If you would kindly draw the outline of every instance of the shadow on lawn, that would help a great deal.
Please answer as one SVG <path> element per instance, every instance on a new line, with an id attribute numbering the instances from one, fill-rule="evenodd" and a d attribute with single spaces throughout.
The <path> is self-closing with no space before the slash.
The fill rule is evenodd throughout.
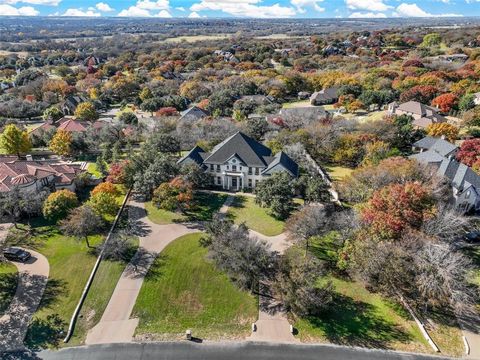
<path id="1" fill-rule="evenodd" d="M 334 305 L 320 317 L 311 317 L 306 319 L 312 327 L 322 330 L 328 340 L 334 343 L 344 345 L 386 349 L 390 348 L 389 343 L 394 341 L 407 342 L 411 340 L 411 336 L 394 325 L 377 315 L 373 306 L 367 303 L 355 301 L 351 298 L 337 293 L 333 302 Z"/>
<path id="2" fill-rule="evenodd" d="M 0 275 L 0 316 L 9 307 L 10 303 L 14 296 L 16 290 L 18 278 L 18 274 L 16 273 L 9 273 Z"/>
<path id="3" fill-rule="evenodd" d="M 194 204 L 191 209 L 188 210 L 184 213 L 188 221 L 193 222 L 203 222 L 212 220 L 214 214 L 218 212 L 223 205 L 228 195 L 222 194 L 199 192 L 195 193 Z M 183 222 L 185 221 L 180 219 L 178 220 L 174 220 L 174 222 Z"/>
<path id="4" fill-rule="evenodd" d="M 67 293 L 67 284 L 64 280 L 52 278 L 49 278 L 46 285 L 42 298 L 38 307 L 38 310 L 45 308 L 49 308 L 56 302 L 58 298 Z"/>
<path id="5" fill-rule="evenodd" d="M 49 347 L 57 348 L 59 345 L 65 333 L 66 327 L 68 324 L 57 315 L 59 314 L 51 314 L 45 319 L 34 318 L 30 325 L 24 342 L 28 349 L 36 351 Z"/>

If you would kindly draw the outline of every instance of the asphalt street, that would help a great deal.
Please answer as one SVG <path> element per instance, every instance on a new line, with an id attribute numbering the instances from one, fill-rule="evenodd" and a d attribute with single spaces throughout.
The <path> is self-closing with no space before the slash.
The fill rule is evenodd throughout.
<path id="1" fill-rule="evenodd" d="M 255 343 L 250 342 L 234 343 L 225 342 L 221 343 L 198 343 L 184 341 L 186 342 L 170 342 L 139 344 L 135 343 L 96 345 L 64 349 L 57 351 L 44 351 L 31 356 L 19 357 L 1 356 L 5 360 L 16 359 L 75 360 L 161 360 L 242 360 L 246 359 L 267 360 L 290 360 L 294 359 L 305 360 L 349 360 L 353 359 L 358 360 L 430 360 L 448 359 L 446 357 L 432 356 L 386 351 L 327 345 L 303 345 Z"/>

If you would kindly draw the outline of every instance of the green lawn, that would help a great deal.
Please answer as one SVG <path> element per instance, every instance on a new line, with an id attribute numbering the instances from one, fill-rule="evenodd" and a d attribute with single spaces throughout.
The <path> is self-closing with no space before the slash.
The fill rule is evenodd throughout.
<path id="1" fill-rule="evenodd" d="M 348 281 L 333 277 L 327 277 L 333 282 L 336 294 L 333 307 L 321 317 L 297 319 L 294 326 L 298 329 L 300 340 L 305 341 L 326 341 L 344 345 L 370 347 L 411 351 L 429 352 L 429 348 L 413 320 L 409 319 L 407 313 L 400 307 L 385 300 L 379 295 L 368 292 L 360 283 Z"/>
<path id="2" fill-rule="evenodd" d="M 268 209 L 261 207 L 255 203 L 255 198 L 251 196 L 246 196 L 238 195 L 231 206 L 228 211 L 229 216 L 238 224 L 244 222 L 247 226 L 249 228 L 267 236 L 273 236 L 281 234 L 284 230 L 285 222 L 277 219 L 268 214 Z"/>
<path id="3" fill-rule="evenodd" d="M 310 100 L 299 100 L 297 101 L 291 102 L 282 104 L 282 108 L 288 109 L 289 108 L 309 107 L 311 107 Z"/>
<path id="4" fill-rule="evenodd" d="M 83 344 L 85 340 L 87 332 L 98 323 L 109 301 L 119 279 L 126 265 L 126 262 L 103 260 L 100 264 L 88 294 L 80 312 L 78 320 L 76 324 L 74 333 L 68 344 L 70 346 L 75 346 Z M 133 255 L 138 245 L 138 238 L 134 238 L 132 241 L 131 255 Z"/>
<path id="5" fill-rule="evenodd" d="M 159 209 L 151 202 L 146 203 L 146 209 L 150 220 L 155 223 L 160 224 L 168 224 L 177 222 L 194 221 L 209 221 L 215 213 L 219 211 L 226 199 L 228 195 L 223 194 L 200 192 L 196 192 L 194 195 L 194 204 L 192 208 L 184 213 L 175 212 Z"/>
<path id="6" fill-rule="evenodd" d="M 45 226 L 35 228 L 38 234 L 35 239 L 36 249 L 48 258 L 50 266 L 50 274 L 44 296 L 31 324 L 26 339 L 26 344 L 33 349 L 60 345 L 60 340 L 65 334 L 71 317 L 80 297 L 91 270 L 96 260 L 96 255 L 82 242 L 70 237 L 63 236 L 52 226 Z M 102 241 L 102 236 L 91 236 L 89 241 L 93 247 Z"/>
<path id="7" fill-rule="evenodd" d="M 251 322 L 256 321 L 258 311 L 256 298 L 248 293 L 237 289 L 226 275 L 217 270 L 212 263 L 206 260 L 207 249 L 200 246 L 199 241 L 201 233 L 184 235 L 168 245 L 155 261 L 146 278 L 136 302 L 133 316 L 140 319 L 139 325 L 136 331 L 136 336 L 140 339 L 147 336 L 151 339 L 177 339 L 182 337 L 187 329 L 191 329 L 194 337 L 213 339 L 239 338 L 248 334 Z"/>
<path id="8" fill-rule="evenodd" d="M 87 172 L 94 176 L 98 178 L 102 178 L 103 177 L 102 175 L 97 169 L 96 163 L 92 162 L 89 162 L 87 166 Z"/>
<path id="9" fill-rule="evenodd" d="M 354 170 L 354 169 L 342 166 L 324 166 L 325 169 L 333 181 L 340 181 L 351 174 Z"/>
<path id="10" fill-rule="evenodd" d="M 18 277 L 17 279 L 18 274 L 16 266 L 9 262 L 4 263 L 0 263 L 0 318 L 9 306 L 14 296 L 16 289 Z"/>
<path id="11" fill-rule="evenodd" d="M 294 319 L 299 338 L 303 341 L 309 342 L 316 341 L 330 342 L 338 344 L 419 352 L 432 352 L 415 323 L 403 307 L 386 299 L 380 295 L 368 291 L 361 282 L 349 280 L 332 273 L 318 280 L 322 282 L 331 280 L 335 289 L 334 305 L 320 317 Z M 430 335 L 445 355 L 460 356 L 463 348 L 459 329 L 453 324 L 449 324 L 443 320 L 437 322 L 435 328 L 429 330 Z M 310 244 L 310 252 L 323 261 L 331 265 L 335 264 L 340 244 L 333 232 L 323 237 L 313 238 Z"/>

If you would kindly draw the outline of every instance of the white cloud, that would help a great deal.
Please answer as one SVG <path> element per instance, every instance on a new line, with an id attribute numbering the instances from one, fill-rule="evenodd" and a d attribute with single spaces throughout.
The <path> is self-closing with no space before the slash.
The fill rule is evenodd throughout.
<path id="1" fill-rule="evenodd" d="M 31 4 L 36 5 L 42 5 L 57 6 L 63 0 L 0 0 L 0 4 L 15 4 L 20 2 L 23 3 Z M 0 14 L 4 15 L 3 13 Z"/>
<path id="2" fill-rule="evenodd" d="M 193 4 L 190 8 L 191 11 L 196 12 L 206 10 L 217 11 L 221 11 L 234 16 L 239 17 L 275 18 L 284 18 L 296 15 L 296 10 L 292 7 L 281 6 L 281 5 L 277 3 L 273 5 L 267 6 L 257 5 L 262 0 L 203 0 L 199 3 Z"/>
<path id="3" fill-rule="evenodd" d="M 200 18 L 201 16 L 196 12 L 191 12 L 188 16 L 188 18 Z"/>
<path id="4" fill-rule="evenodd" d="M 128 8 L 121 11 L 117 16 L 124 17 L 153 17 L 151 16 L 160 17 L 172 17 L 169 11 L 170 6 L 169 4 L 169 0 L 159 0 L 155 1 L 147 0 L 138 0 L 136 4 Z M 153 14 L 149 12 L 153 10 L 160 10 L 156 15 L 151 15 Z"/>
<path id="5" fill-rule="evenodd" d="M 100 2 L 95 5 L 98 10 L 104 12 L 109 12 L 114 11 L 114 9 L 110 7 L 110 5 L 106 3 L 102 2 Z"/>
<path id="6" fill-rule="evenodd" d="M 406 17 L 460 17 L 463 15 L 457 14 L 432 14 L 427 12 L 422 9 L 415 3 L 410 4 L 402 3 L 396 9 L 396 13 L 394 13 L 395 16 Z"/>
<path id="7" fill-rule="evenodd" d="M 127 9 L 122 10 L 118 15 L 120 17 L 150 17 L 151 15 L 148 10 L 142 9 L 135 6 L 132 6 Z"/>
<path id="8" fill-rule="evenodd" d="M 372 11 L 379 11 L 377 12 L 385 11 L 392 8 L 392 6 L 390 6 L 384 3 L 383 0 L 345 0 L 345 2 L 348 8 L 354 10 L 367 10 L 371 12 Z"/>
<path id="9" fill-rule="evenodd" d="M 383 13 L 365 12 L 354 12 L 349 15 L 349 18 L 386 18 L 387 16 Z"/>
<path id="10" fill-rule="evenodd" d="M 3 4 L 5 5 L 0 5 L 0 14 L 6 16 L 35 16 L 39 14 L 39 11 L 34 8 L 30 6 L 24 6 L 19 8 L 13 7 L 14 6 Z"/>
<path id="11" fill-rule="evenodd" d="M 182 12 L 187 10 L 183 7 L 176 7 L 175 9 L 179 11 L 183 11 Z"/>
<path id="12" fill-rule="evenodd" d="M 317 12 L 321 12 L 325 11 L 325 8 L 324 8 L 319 5 L 324 0 L 291 0 L 291 4 L 297 8 L 297 9 L 300 13 L 304 13 L 306 12 L 305 7 L 313 7 Z"/>
<path id="13" fill-rule="evenodd" d="M 73 17 L 97 17 L 101 16 L 101 14 L 95 11 L 91 10 L 84 11 L 80 9 L 70 8 L 69 7 L 62 15 L 62 16 Z"/>
<path id="14" fill-rule="evenodd" d="M 137 2 L 136 7 L 141 8 L 139 9 L 154 10 L 161 10 L 168 9 L 169 7 L 169 1 L 167 0 L 149 1 L 151 0 L 141 0 Z"/>
<path id="15" fill-rule="evenodd" d="M 162 10 L 155 15 L 155 17 L 167 18 L 171 18 L 173 16 L 169 13 L 170 12 L 166 10 Z"/>

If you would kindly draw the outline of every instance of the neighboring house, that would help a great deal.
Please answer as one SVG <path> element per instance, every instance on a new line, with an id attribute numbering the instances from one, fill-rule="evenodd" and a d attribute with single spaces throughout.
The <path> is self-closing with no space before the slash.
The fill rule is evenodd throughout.
<path id="1" fill-rule="evenodd" d="M 90 101 L 85 95 L 81 94 L 77 94 L 75 95 L 71 95 L 66 97 L 63 103 L 62 108 L 62 112 L 66 115 L 73 115 L 78 105 L 81 103 Z"/>
<path id="2" fill-rule="evenodd" d="M 108 123 L 102 120 L 98 120 L 92 123 L 90 122 L 77 120 L 70 118 L 65 118 L 65 117 L 53 123 L 50 122 L 46 122 L 41 125 L 30 132 L 29 135 L 34 136 L 42 136 L 43 133 L 48 132 L 54 129 L 59 129 L 74 133 L 82 133 L 86 132 L 89 128 L 100 129 L 104 127 Z"/>
<path id="3" fill-rule="evenodd" d="M 300 100 L 306 100 L 310 98 L 311 94 L 310 92 L 306 91 L 300 91 L 302 92 L 298 92 L 297 97 Z"/>
<path id="4" fill-rule="evenodd" d="M 455 155 L 458 149 L 456 146 L 440 138 L 425 137 L 412 145 L 416 149 L 421 149 L 422 151 L 409 157 L 434 168 L 439 176 L 448 179 L 452 187 L 456 208 L 465 213 L 476 213 L 480 211 L 480 176 L 469 167 L 455 160 Z"/>
<path id="5" fill-rule="evenodd" d="M 185 120 L 193 122 L 200 120 L 210 115 L 207 111 L 200 108 L 196 106 L 194 106 L 182 112 L 181 111 L 181 116 L 179 120 Z"/>
<path id="6" fill-rule="evenodd" d="M 474 95 L 474 100 L 473 100 L 475 105 L 480 105 L 480 92 L 478 92 L 472 95 Z"/>
<path id="7" fill-rule="evenodd" d="M 458 150 L 457 146 L 447 141 L 443 138 L 432 137 L 430 136 L 426 136 L 413 144 L 414 151 L 422 152 L 432 150 L 444 157 L 455 157 Z"/>
<path id="8" fill-rule="evenodd" d="M 280 152 L 273 156 L 270 149 L 248 136 L 240 132 L 237 132 L 213 148 L 211 152 L 206 152 L 201 148 L 197 146 L 193 148 L 190 152 L 178 161 L 178 164 L 184 164 L 195 163 L 204 168 L 206 172 L 212 175 L 214 185 L 223 189 L 237 191 L 246 188 L 253 189 L 262 180 L 276 172 L 286 172 L 293 177 L 297 177 L 299 171 L 297 163 L 295 162 L 284 153 Z"/>
<path id="9" fill-rule="evenodd" d="M 412 124 L 415 128 L 419 128 L 423 129 L 434 123 L 442 123 L 448 121 L 444 117 L 439 114 L 437 109 L 433 107 L 426 105 L 416 101 L 410 101 L 400 104 L 395 102 L 388 104 L 388 113 L 392 115 L 407 115 L 412 116 L 414 120 Z"/>
<path id="10" fill-rule="evenodd" d="M 17 187 L 22 191 L 39 191 L 43 188 L 47 187 L 53 190 L 58 189 L 64 189 L 75 190 L 75 180 L 77 176 L 84 171 L 86 163 L 75 164 L 54 160 L 43 160 L 39 161 L 29 160 L 13 159 L 10 157 L 0 157 L 0 192 L 8 192 Z"/>
<path id="11" fill-rule="evenodd" d="M 313 93 L 310 97 L 310 104 L 316 106 L 328 104 L 332 104 L 338 101 L 338 97 L 337 93 L 338 91 L 338 87 L 330 87 Z"/>

